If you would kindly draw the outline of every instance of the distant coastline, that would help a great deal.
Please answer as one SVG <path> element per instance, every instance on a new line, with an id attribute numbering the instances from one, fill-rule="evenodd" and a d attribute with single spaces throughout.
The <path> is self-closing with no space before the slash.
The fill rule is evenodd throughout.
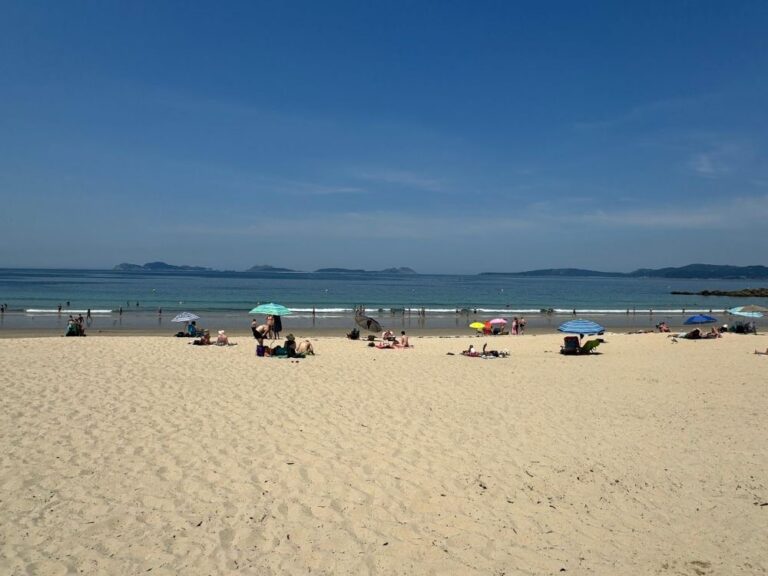
<path id="1" fill-rule="evenodd" d="M 243 271 L 219 270 L 213 268 L 185 265 L 174 265 L 158 261 L 146 263 L 142 265 L 130 263 L 121 263 L 113 267 L 113 271 L 136 272 L 225 272 L 235 273 L 239 272 L 248 273 L 324 273 L 347 274 L 418 274 L 413 269 L 406 267 L 395 267 L 378 270 L 352 269 L 342 268 L 321 268 L 310 272 L 306 272 L 293 269 L 268 265 L 255 265 Z"/>
<path id="2" fill-rule="evenodd" d="M 519 277 L 603 277 L 638 278 L 703 279 L 768 279 L 768 267 L 760 265 L 740 266 L 699 264 L 692 264 L 680 267 L 671 267 L 656 269 L 640 269 L 627 273 L 598 271 L 572 268 L 548 269 L 506 273 L 500 272 L 484 272 L 479 275 L 497 275 Z"/>
<path id="3" fill-rule="evenodd" d="M 737 279 L 752 280 L 768 279 L 768 267 L 761 265 L 739 266 L 703 264 L 691 264 L 685 266 L 654 269 L 644 268 L 627 273 L 574 268 L 555 268 L 513 272 L 488 271 L 476 275 L 481 276 L 530 277 L 620 278 L 716 279 L 729 280 Z M 416 275 L 420 274 L 410 267 L 395 267 L 378 270 L 354 269 L 337 267 L 319 268 L 313 271 L 304 271 L 269 265 L 256 265 L 244 270 L 220 270 L 206 267 L 186 265 L 175 265 L 158 261 L 144 264 L 121 263 L 113 267 L 114 271 L 145 273 L 190 273 L 271 274 L 377 274 Z"/>

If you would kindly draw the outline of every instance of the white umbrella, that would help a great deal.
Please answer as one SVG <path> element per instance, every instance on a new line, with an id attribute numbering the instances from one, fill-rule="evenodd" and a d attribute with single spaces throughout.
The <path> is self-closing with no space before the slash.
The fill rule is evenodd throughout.
<path id="1" fill-rule="evenodd" d="M 181 323 L 183 322 L 185 323 L 198 320 L 200 317 L 192 313 L 188 312 L 182 312 L 175 316 L 172 320 L 172 322 L 177 322 Z"/>

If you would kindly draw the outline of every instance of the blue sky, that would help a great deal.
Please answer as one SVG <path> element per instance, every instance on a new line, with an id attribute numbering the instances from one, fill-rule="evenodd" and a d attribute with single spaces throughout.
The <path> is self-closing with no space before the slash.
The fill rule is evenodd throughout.
<path id="1" fill-rule="evenodd" d="M 421 272 L 511 271 L 566 266 L 620 271 L 693 263 L 767 264 L 768 242 L 768 2 L 272 2 L 0 2 L 0 223 L 7 240 L 0 245 L 0 266 L 110 267 L 119 262 L 163 261 L 240 270 L 260 263 L 302 269 L 335 266 L 373 269 L 407 265 Z"/>

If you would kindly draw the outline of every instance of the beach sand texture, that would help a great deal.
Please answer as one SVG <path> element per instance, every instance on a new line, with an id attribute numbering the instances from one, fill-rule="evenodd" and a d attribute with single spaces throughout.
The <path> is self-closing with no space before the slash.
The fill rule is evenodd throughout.
<path id="1" fill-rule="evenodd" d="M 607 335 L 599 356 L 565 357 L 557 354 L 562 337 L 555 335 L 484 338 L 417 338 L 412 350 L 379 350 L 339 338 L 315 338 L 317 356 L 299 361 L 255 357 L 253 339 L 237 338 L 239 346 L 201 348 L 171 337 L 0 339 L 0 574 L 126 574 L 648 574 L 762 574 L 768 571 L 768 357 L 752 354 L 768 346 L 768 337 L 730 335 L 718 340 L 674 343 L 664 335 Z M 511 351 L 511 358 L 487 360 L 445 355 L 482 342 Z"/>

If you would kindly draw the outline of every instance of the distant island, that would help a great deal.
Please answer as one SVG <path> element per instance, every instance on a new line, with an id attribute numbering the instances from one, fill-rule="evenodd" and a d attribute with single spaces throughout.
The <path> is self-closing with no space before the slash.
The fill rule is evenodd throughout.
<path id="1" fill-rule="evenodd" d="M 126 263 L 122 263 L 115 266 L 112 270 L 119 271 L 160 271 L 164 272 L 175 271 L 212 271 L 212 269 L 204 267 L 183 265 L 179 266 L 168 264 L 164 262 L 152 262 L 141 265 Z"/>
<path id="2" fill-rule="evenodd" d="M 519 272 L 503 273 L 505 272 L 484 272 L 479 275 L 527 276 L 546 277 L 558 276 L 559 277 L 623 277 L 628 275 L 623 273 L 607 272 L 573 268 L 561 268 L 557 269 L 543 269 Z"/>
<path id="3" fill-rule="evenodd" d="M 244 271 L 247 272 L 296 272 L 296 270 L 268 265 L 255 265 L 250 268 Z"/>
<path id="4" fill-rule="evenodd" d="M 522 277 L 550 277 L 554 276 L 565 277 L 639 277 L 681 279 L 764 279 L 768 278 L 768 267 L 760 265 L 746 266 L 715 265 L 705 264 L 693 264 L 681 267 L 670 267 L 658 269 L 639 269 L 629 273 L 607 272 L 571 268 L 547 269 L 508 273 L 490 272 L 481 273 L 481 275 L 498 275 Z"/>
<path id="5" fill-rule="evenodd" d="M 112 270 L 127 272 L 222 272 L 219 270 L 206 267 L 183 265 L 174 265 L 159 261 L 157 262 L 150 262 L 142 265 L 130 263 L 122 263 L 115 266 Z M 322 268 L 314 271 L 314 273 L 385 274 L 417 274 L 413 269 L 406 267 L 394 267 L 376 271 L 360 269 L 332 268 Z M 249 268 L 239 273 L 298 273 L 299 271 L 287 268 L 261 264 Z M 235 270 L 227 273 L 237 273 Z"/>
<path id="6" fill-rule="evenodd" d="M 714 290 L 704 290 L 699 292 L 679 291 L 673 291 L 669 294 L 676 295 L 690 295 L 713 296 L 741 297 L 746 298 L 764 298 L 768 297 L 768 288 L 748 288 L 746 289 L 730 291 Z"/>
<path id="7" fill-rule="evenodd" d="M 373 271 L 360 269 L 332 268 L 323 268 L 315 270 L 315 273 L 346 273 L 369 274 L 418 274 L 413 269 L 406 267 L 398 267 L 394 268 L 389 268 L 377 271 Z"/>

